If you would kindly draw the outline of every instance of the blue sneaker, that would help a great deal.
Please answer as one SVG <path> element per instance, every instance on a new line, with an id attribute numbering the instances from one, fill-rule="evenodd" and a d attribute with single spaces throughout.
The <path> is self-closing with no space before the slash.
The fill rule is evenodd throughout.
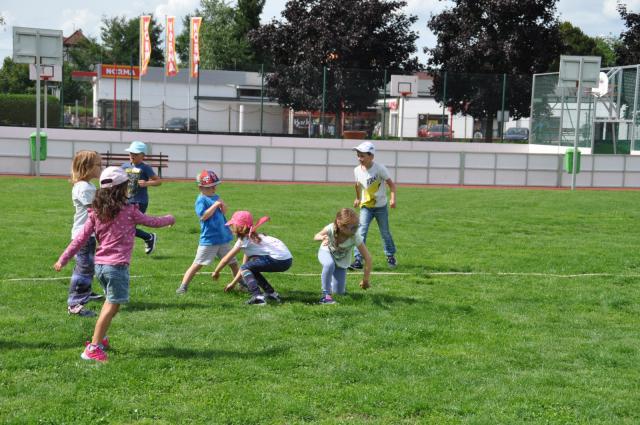
<path id="1" fill-rule="evenodd" d="M 348 268 L 351 270 L 359 270 L 363 269 L 363 265 L 361 261 L 362 260 L 356 259 L 355 260 Z"/>

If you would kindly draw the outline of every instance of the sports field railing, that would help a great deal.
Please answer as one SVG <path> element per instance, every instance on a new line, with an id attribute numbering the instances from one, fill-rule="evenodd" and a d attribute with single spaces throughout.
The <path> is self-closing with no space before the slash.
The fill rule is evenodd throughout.
<path id="1" fill-rule="evenodd" d="M 249 136 L 139 133 L 132 132 L 49 129 L 47 160 L 40 162 L 40 175 L 68 175 L 72 156 L 78 150 L 89 149 L 101 152 L 123 152 L 132 140 L 143 140 L 148 143 L 151 153 L 162 152 L 170 157 L 171 161 L 164 174 L 163 178 L 190 179 L 203 168 L 213 168 L 226 180 L 339 183 L 353 181 L 353 168 L 357 164 L 353 149 L 360 141 L 347 139 L 305 139 Z M 460 143 L 376 140 L 376 161 L 386 165 L 395 181 L 403 184 L 568 187 L 572 177 L 563 170 L 564 148 L 514 144 Z M 576 184 L 581 187 L 640 187 L 640 157 L 628 155 L 588 155 L 582 155 L 581 168 Z M 35 168 L 30 156 L 28 136 L 33 130 L 19 127 L 3 127 L 0 133 L 0 174 L 33 175 Z"/>

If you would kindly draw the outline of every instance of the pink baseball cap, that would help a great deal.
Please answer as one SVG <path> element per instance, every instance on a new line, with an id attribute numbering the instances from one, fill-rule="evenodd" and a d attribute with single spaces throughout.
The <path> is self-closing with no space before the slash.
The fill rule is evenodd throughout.
<path id="1" fill-rule="evenodd" d="M 202 187 L 213 187 L 221 183 L 221 181 L 214 171 L 210 170 L 202 170 L 196 178 L 198 185 Z"/>
<path id="2" fill-rule="evenodd" d="M 116 166 L 110 166 L 103 170 L 100 176 L 100 188 L 111 188 L 119 185 L 129 180 L 127 175 L 125 171 L 121 168 Z"/>
<path id="3" fill-rule="evenodd" d="M 245 226 L 250 228 L 250 233 L 252 233 L 260 226 L 271 219 L 267 216 L 261 217 L 254 225 L 252 214 L 248 211 L 236 211 L 232 216 L 230 220 L 228 220 L 226 224 L 227 226 L 234 225 L 241 226 Z"/>

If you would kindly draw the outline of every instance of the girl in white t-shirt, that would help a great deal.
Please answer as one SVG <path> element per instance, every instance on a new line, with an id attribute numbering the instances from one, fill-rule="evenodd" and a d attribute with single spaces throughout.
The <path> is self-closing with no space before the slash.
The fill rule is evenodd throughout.
<path id="1" fill-rule="evenodd" d="M 322 241 L 318 254 L 318 259 L 323 267 L 321 276 L 322 286 L 322 297 L 319 304 L 335 304 L 332 294 L 344 294 L 346 290 L 346 272 L 350 264 L 354 247 L 356 247 L 364 260 L 364 275 L 360 285 L 363 290 L 370 287 L 369 280 L 372 266 L 371 257 L 358 231 L 359 218 L 353 209 L 343 208 L 336 215 L 334 222 L 329 224 L 314 236 L 314 240 Z"/>
<path id="2" fill-rule="evenodd" d="M 91 181 L 99 177 L 101 170 L 101 157 L 96 151 L 83 150 L 77 152 L 72 161 L 71 173 L 72 191 L 72 201 L 75 208 L 74 220 L 71 235 L 72 240 L 81 231 L 88 216 L 88 209 L 93 201 L 97 189 Z M 92 236 L 76 255 L 75 260 L 75 265 L 72 275 L 68 293 L 67 306 L 68 313 L 85 317 L 95 316 L 94 312 L 83 307 L 91 300 L 99 300 L 104 297 L 91 291 L 94 272 L 94 258 L 96 247 L 96 238 Z"/>
<path id="3" fill-rule="evenodd" d="M 261 273 L 268 272 L 284 272 L 292 266 L 292 255 L 284 243 L 278 239 L 264 234 L 256 233 L 257 228 L 269 220 L 269 217 L 262 217 L 254 224 L 252 214 L 247 211 L 237 211 L 226 224 L 238 239 L 232 249 L 220 260 L 213 273 L 214 280 L 218 279 L 224 266 L 243 249 L 244 253 L 243 264 L 231 283 L 225 287 L 225 291 L 230 291 L 242 278 L 252 297 L 247 301 L 247 304 L 262 305 L 266 303 L 265 298 L 280 302 L 280 296 Z"/>

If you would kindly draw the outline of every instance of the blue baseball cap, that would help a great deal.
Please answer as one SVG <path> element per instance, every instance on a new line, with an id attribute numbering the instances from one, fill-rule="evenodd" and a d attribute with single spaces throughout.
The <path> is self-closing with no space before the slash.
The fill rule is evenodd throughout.
<path id="1" fill-rule="evenodd" d="M 146 144 L 140 141 L 132 141 L 130 145 L 125 151 L 136 154 L 143 153 L 141 154 L 146 154 L 147 152 L 147 148 Z"/>

